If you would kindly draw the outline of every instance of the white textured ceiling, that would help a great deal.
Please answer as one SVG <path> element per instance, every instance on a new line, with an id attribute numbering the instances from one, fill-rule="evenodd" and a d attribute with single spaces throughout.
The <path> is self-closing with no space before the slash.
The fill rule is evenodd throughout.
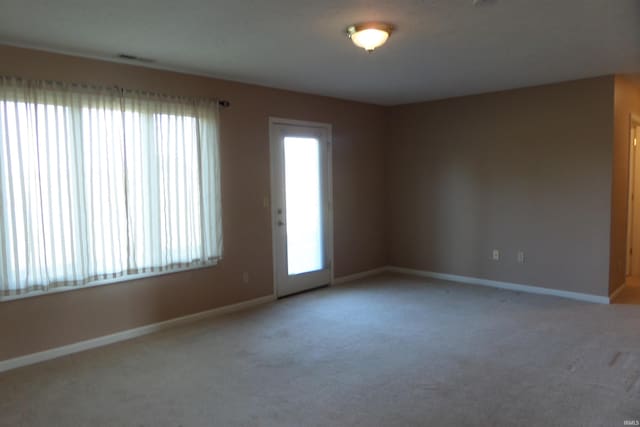
<path id="1" fill-rule="evenodd" d="M 109 59 L 121 52 L 156 59 L 156 66 L 262 85 L 367 102 L 390 105 L 492 91 L 614 73 L 640 72 L 640 0 L 485 0 L 475 7 L 472 0 L 62 0 L 0 0 L 0 43 L 40 48 Z M 384 20 L 398 27 L 387 44 L 371 55 L 354 47 L 343 32 L 349 24 L 368 20 Z"/>

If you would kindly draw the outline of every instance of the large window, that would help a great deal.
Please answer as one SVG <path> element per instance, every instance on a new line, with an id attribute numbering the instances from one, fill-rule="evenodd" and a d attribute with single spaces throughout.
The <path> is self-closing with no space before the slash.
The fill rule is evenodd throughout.
<path id="1" fill-rule="evenodd" d="M 45 291 L 53 288 L 82 286 L 91 282 L 126 275 L 214 264 L 221 257 L 222 245 L 220 208 L 217 123 L 217 102 L 169 97 L 116 89 L 93 88 L 47 82 L 30 82 L 0 77 L 0 272 L 0 297 Z"/>

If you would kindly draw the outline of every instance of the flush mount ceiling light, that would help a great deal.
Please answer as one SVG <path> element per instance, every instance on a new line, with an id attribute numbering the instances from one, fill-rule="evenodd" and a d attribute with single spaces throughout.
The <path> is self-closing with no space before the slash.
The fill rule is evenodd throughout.
<path id="1" fill-rule="evenodd" d="M 352 25 L 347 28 L 347 35 L 355 45 L 364 49 L 369 52 L 371 52 L 385 43 L 393 30 L 394 29 L 392 25 L 383 23 L 374 22 L 372 23 L 365 23 Z"/>

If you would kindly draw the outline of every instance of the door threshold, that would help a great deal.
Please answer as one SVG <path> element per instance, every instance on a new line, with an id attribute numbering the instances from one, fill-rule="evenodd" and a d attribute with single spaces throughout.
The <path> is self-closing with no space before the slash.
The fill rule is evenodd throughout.
<path id="1" fill-rule="evenodd" d="M 278 296 L 277 298 L 278 300 L 300 295 L 329 287 L 329 284 L 325 284 L 317 287 L 312 288 L 289 294 L 282 296 Z"/>

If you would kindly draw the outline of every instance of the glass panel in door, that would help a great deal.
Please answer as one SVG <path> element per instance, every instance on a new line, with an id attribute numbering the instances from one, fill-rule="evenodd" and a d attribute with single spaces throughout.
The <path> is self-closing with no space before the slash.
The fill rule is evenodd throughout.
<path id="1" fill-rule="evenodd" d="M 316 138 L 284 137 L 286 227 L 287 245 L 287 257 L 288 275 L 295 275 L 314 271 L 323 270 L 325 263 L 324 257 L 323 228 L 322 173 L 320 143 Z"/>

